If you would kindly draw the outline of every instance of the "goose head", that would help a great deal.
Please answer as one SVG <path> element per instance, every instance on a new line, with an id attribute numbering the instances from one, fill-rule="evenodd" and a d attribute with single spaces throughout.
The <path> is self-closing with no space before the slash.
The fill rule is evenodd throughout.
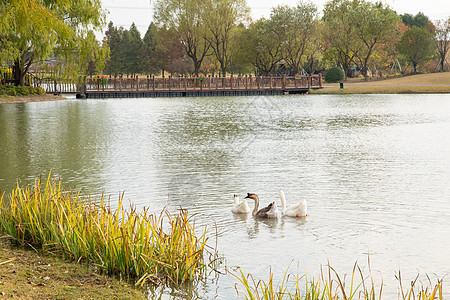
<path id="1" fill-rule="evenodd" d="M 259 197 L 254 193 L 248 193 L 246 197 L 244 198 L 254 199 L 252 200 L 259 201 Z"/>

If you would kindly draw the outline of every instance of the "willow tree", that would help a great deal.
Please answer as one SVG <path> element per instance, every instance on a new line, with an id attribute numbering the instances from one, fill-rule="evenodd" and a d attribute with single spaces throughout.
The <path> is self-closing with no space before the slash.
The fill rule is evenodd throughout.
<path id="1" fill-rule="evenodd" d="M 16 84 L 25 85 L 25 76 L 32 63 L 36 61 L 43 61 L 52 54 L 56 54 L 60 57 L 64 57 L 66 61 L 74 63 L 80 59 L 80 43 L 91 40 L 90 30 L 100 29 L 104 22 L 104 13 L 101 8 L 101 0 L 57 0 L 49 1 L 27 0 L 2 0 L 0 8 L 0 36 L 8 47 L 7 52 L 11 55 L 6 59 L 13 62 L 13 68 Z M 2 56 L 3 63 L 6 57 Z"/>
<path id="2" fill-rule="evenodd" d="M 208 29 L 206 37 L 210 44 L 216 58 L 220 66 L 221 74 L 225 77 L 228 68 L 231 62 L 233 50 L 229 49 L 233 39 L 237 37 L 237 32 L 236 27 L 241 23 L 246 22 L 249 18 L 250 9 L 247 5 L 246 0 L 205 0 L 204 23 L 202 25 Z"/>
<path id="3" fill-rule="evenodd" d="M 199 70 L 204 59 L 207 56 L 210 49 L 210 44 L 206 37 L 206 31 L 207 29 L 204 23 L 205 9 L 205 5 L 204 1 L 188 0 L 156 0 L 154 17 L 157 23 L 161 27 L 165 27 L 169 29 L 174 29 L 182 43 L 187 56 L 193 61 L 194 73 L 198 75 Z"/>
<path id="4" fill-rule="evenodd" d="M 400 31 L 399 26 L 400 18 L 394 11 L 380 3 L 374 4 L 363 0 L 358 6 L 349 11 L 349 15 L 354 25 L 354 32 L 357 38 L 361 43 L 361 48 L 356 54 L 357 59 L 361 68 L 361 72 L 367 81 L 368 66 L 371 60 L 376 51 L 381 49 L 382 46 L 386 44 L 394 44 L 400 37 Z"/>
<path id="5" fill-rule="evenodd" d="M 93 72 L 97 73 L 104 69 L 106 61 L 107 61 L 111 52 L 106 39 L 101 42 L 97 41 L 93 31 L 89 30 L 82 37 L 78 39 L 77 46 L 77 50 L 75 55 L 63 56 L 60 58 L 63 65 L 64 69 L 68 75 L 81 74 L 89 73 L 91 76 Z"/>
<path id="6" fill-rule="evenodd" d="M 271 19 L 277 29 L 277 33 L 281 39 L 283 56 L 286 63 L 290 66 L 294 73 L 299 73 L 302 68 L 302 66 L 306 61 L 306 51 L 311 40 L 315 26 L 315 21 L 317 17 L 317 7 L 311 2 L 301 2 L 295 7 L 290 7 L 286 5 L 276 7 L 272 10 Z"/>

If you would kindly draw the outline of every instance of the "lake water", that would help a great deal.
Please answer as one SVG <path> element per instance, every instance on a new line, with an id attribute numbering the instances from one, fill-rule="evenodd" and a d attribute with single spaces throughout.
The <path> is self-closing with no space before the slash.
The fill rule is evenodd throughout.
<path id="1" fill-rule="evenodd" d="M 0 188 L 7 192 L 19 179 L 26 181 L 51 170 L 65 182 L 92 193 L 111 195 L 111 206 L 116 205 L 119 193 L 124 191 L 126 199 L 139 208 L 148 207 L 150 211 L 158 212 L 167 205 L 172 212 L 181 206 L 198 215 L 197 219 L 205 224 L 217 224 L 219 254 L 225 255 L 227 266 L 239 266 L 257 278 L 266 280 L 271 266 L 276 279 L 282 277 L 287 267 L 317 278 L 321 265 L 331 264 L 341 275 L 350 273 L 356 260 L 366 269 L 369 252 L 373 275 L 384 280 L 384 295 L 389 298 L 397 293 L 396 272 L 400 269 L 406 283 L 414 279 L 418 271 L 433 278 L 445 276 L 450 269 L 450 94 L 438 95 L 352 95 L 348 96 L 298 95 L 261 97 L 178 98 L 82 100 L 0 105 Z M 233 193 L 239 193 L 242 199 L 248 191 L 258 193 L 263 206 L 277 199 L 280 187 L 284 189 L 289 205 L 301 200 L 308 200 L 309 212 L 307 219 L 285 218 L 273 221 L 233 215 L 230 211 Z M 234 277 L 221 274 L 218 279 L 211 279 L 197 291 L 200 298 L 235 299 Z"/>

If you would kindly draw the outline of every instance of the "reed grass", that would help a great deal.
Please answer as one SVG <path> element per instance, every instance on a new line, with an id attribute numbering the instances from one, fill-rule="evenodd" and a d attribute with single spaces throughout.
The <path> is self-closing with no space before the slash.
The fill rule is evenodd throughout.
<path id="1" fill-rule="evenodd" d="M 207 235 L 208 229 L 203 226 L 197 229 L 194 216 L 189 216 L 187 211 L 180 209 L 178 214 L 172 215 L 165 209 L 159 214 L 151 214 L 145 209 L 138 213 L 135 208 L 123 209 L 123 193 L 120 197 L 117 209 L 113 209 L 105 204 L 103 194 L 98 204 L 94 202 L 91 196 L 83 197 L 80 193 L 69 188 L 63 188 L 60 180 L 53 180 L 50 173 L 44 184 L 40 177 L 35 179 L 34 185 L 21 186 L 17 184 L 8 195 L 0 192 L 0 231 L 17 243 L 34 247 L 50 253 L 61 254 L 67 259 L 92 263 L 101 271 L 124 278 L 135 280 L 136 284 L 143 284 L 147 282 L 159 283 L 163 282 L 178 283 L 192 281 L 203 278 L 207 267 L 207 254 L 213 252 L 207 245 L 208 239 Z"/>
<path id="2" fill-rule="evenodd" d="M 375 283 L 370 266 L 370 258 L 368 274 L 364 274 L 358 263 L 355 263 L 350 277 L 347 282 L 346 276 L 340 276 L 336 270 L 329 263 L 324 268 L 322 266 L 319 278 L 309 280 L 306 274 L 302 276 L 292 274 L 288 274 L 289 266 L 283 277 L 279 283 L 275 283 L 272 270 L 269 273 L 269 278 L 267 282 L 263 280 L 255 280 L 252 274 L 246 274 L 239 268 L 238 273 L 231 272 L 231 275 L 235 277 L 238 281 L 235 286 L 237 294 L 244 299 L 257 300 L 282 300 L 286 299 L 293 300 L 336 300 L 340 299 L 347 300 L 382 300 L 383 281 L 379 284 Z M 398 299 L 403 300 L 443 300 L 442 286 L 443 278 L 439 279 L 435 283 L 427 275 L 427 283 L 418 282 L 419 275 L 411 282 L 410 286 L 403 287 L 400 271 L 396 277 L 399 283 Z M 386 299 L 392 299 L 390 296 Z"/>

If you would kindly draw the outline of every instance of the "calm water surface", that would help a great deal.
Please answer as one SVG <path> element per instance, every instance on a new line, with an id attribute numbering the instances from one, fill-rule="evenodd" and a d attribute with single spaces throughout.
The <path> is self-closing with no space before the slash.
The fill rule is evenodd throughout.
<path id="1" fill-rule="evenodd" d="M 377 278 L 384 278 L 386 295 L 396 295 L 397 285 L 394 275 L 400 268 L 407 283 L 419 272 L 441 277 L 450 271 L 450 95 L 395 95 L 313 96 L 302 96 L 194 98 L 78 100 L 54 102 L 0 105 L 0 189 L 9 190 L 19 178 L 25 181 L 50 170 L 65 182 L 96 194 L 103 192 L 111 196 L 111 206 L 116 205 L 119 193 L 125 191 L 125 197 L 138 208 L 147 207 L 155 213 L 167 205 L 173 211 L 181 207 L 198 214 L 204 224 L 217 224 L 219 252 L 224 255 L 229 266 L 240 266 L 258 278 L 267 279 L 270 266 L 276 278 L 280 278 L 290 263 L 293 270 L 316 277 L 327 260 L 342 274 L 350 273 L 356 260 L 367 269 L 367 257 L 369 252 L 373 272 Z M 304 220 L 288 218 L 272 221 L 262 221 L 233 215 L 230 211 L 233 193 L 256 192 L 264 205 L 277 199 L 280 187 L 284 190 L 289 203 L 308 200 L 309 216 Z M 222 274 L 218 280 L 210 279 L 198 292 L 201 298 L 235 299 L 234 278 Z"/>

